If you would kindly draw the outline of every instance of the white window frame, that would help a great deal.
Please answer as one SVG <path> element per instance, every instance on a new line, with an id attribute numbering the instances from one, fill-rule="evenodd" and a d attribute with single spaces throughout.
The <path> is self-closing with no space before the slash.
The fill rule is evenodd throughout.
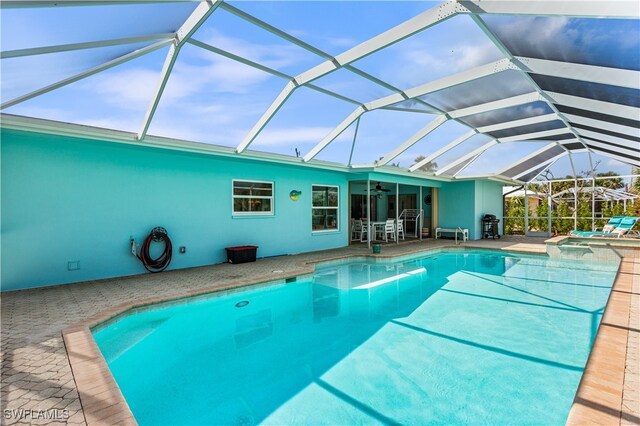
<path id="1" fill-rule="evenodd" d="M 232 179 L 232 187 L 231 194 L 232 198 L 231 202 L 232 216 L 236 217 L 257 216 L 275 216 L 275 185 L 273 181 L 264 181 L 252 179 Z M 236 182 L 242 182 L 266 184 L 271 184 L 271 196 L 251 196 L 235 195 L 234 190 Z M 258 211 L 236 212 L 234 207 L 235 207 L 235 199 L 269 199 L 270 201 L 271 211 Z"/>
<path id="2" fill-rule="evenodd" d="M 341 227 L 340 210 L 340 189 L 339 185 L 325 184 L 311 184 L 311 202 L 312 224 L 312 234 L 333 233 L 339 232 Z M 318 209 L 330 210 L 337 210 L 336 217 L 337 223 L 337 227 L 333 229 L 313 230 L 313 211 Z M 332 188 L 336 188 L 337 192 L 337 206 L 322 206 L 318 207 L 314 206 L 313 201 L 313 194 L 315 186 Z"/>

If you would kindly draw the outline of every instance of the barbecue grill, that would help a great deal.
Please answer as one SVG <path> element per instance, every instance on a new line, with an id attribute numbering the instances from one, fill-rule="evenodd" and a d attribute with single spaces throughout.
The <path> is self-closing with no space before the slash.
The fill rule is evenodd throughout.
<path id="1" fill-rule="evenodd" d="M 497 216 L 490 214 L 485 214 L 482 220 L 482 228 L 483 238 L 500 238 L 498 226 L 500 220 L 495 217 Z"/>

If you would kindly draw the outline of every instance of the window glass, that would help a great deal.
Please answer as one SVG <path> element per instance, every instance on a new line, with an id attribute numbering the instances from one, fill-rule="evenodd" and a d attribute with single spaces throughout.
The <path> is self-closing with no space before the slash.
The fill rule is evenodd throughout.
<path id="1" fill-rule="evenodd" d="M 233 182 L 233 215 L 269 215 L 273 214 L 273 182 L 244 181 L 237 180 Z"/>
<path id="2" fill-rule="evenodd" d="M 313 185 L 312 190 L 312 231 L 338 230 L 339 206 L 339 194 L 338 187 L 334 186 Z"/>

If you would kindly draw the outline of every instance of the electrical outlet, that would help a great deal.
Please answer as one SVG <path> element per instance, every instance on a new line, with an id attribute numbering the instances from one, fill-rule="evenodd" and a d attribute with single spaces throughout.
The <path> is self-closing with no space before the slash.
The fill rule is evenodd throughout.
<path id="1" fill-rule="evenodd" d="M 79 270 L 80 268 L 80 261 L 68 261 L 68 263 L 67 267 L 68 271 L 72 271 Z"/>

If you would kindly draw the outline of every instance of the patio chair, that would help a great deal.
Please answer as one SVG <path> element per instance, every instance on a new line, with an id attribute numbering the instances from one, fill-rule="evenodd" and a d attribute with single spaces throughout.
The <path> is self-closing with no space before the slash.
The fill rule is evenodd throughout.
<path id="1" fill-rule="evenodd" d="M 402 240 L 405 240 L 404 225 L 403 226 L 404 220 L 399 220 L 397 223 L 397 231 L 398 237 L 399 239 L 401 234 L 402 236 Z"/>
<path id="2" fill-rule="evenodd" d="M 615 229 L 611 231 L 612 236 L 617 236 L 617 238 L 625 237 L 630 237 L 634 238 L 640 236 L 639 232 L 633 229 L 638 222 L 640 218 L 636 217 L 627 216 L 622 219 L 620 223 Z"/>
<path id="3" fill-rule="evenodd" d="M 395 241 L 396 237 L 395 230 L 395 220 L 393 219 L 387 219 L 385 225 L 385 241 L 388 242 L 388 235 L 391 235 L 392 237 L 391 239 Z"/>
<path id="4" fill-rule="evenodd" d="M 628 236 L 635 237 L 640 235 L 637 231 L 632 230 L 638 221 L 638 217 L 622 217 L 618 224 L 608 232 L 600 231 L 589 232 L 581 231 L 572 231 L 571 235 L 585 237 L 606 237 L 619 238 Z M 611 225 L 608 223 L 605 227 Z M 616 218 L 612 218 L 609 222 L 611 221 Z"/>
<path id="5" fill-rule="evenodd" d="M 600 232 L 597 227 L 594 231 L 584 231 L 572 230 L 570 233 L 571 236 L 586 237 L 596 237 L 610 234 L 614 230 L 619 226 L 624 216 L 613 216 L 602 229 Z"/>
<path id="6" fill-rule="evenodd" d="M 351 241 L 355 241 L 359 240 L 362 241 L 363 223 L 361 219 L 357 219 L 359 220 L 352 220 L 351 235 Z"/>
<path id="7" fill-rule="evenodd" d="M 368 239 L 369 232 L 369 228 L 368 223 L 361 220 L 360 219 L 361 224 L 360 241 L 361 242 L 367 241 L 365 239 L 366 236 Z"/>

